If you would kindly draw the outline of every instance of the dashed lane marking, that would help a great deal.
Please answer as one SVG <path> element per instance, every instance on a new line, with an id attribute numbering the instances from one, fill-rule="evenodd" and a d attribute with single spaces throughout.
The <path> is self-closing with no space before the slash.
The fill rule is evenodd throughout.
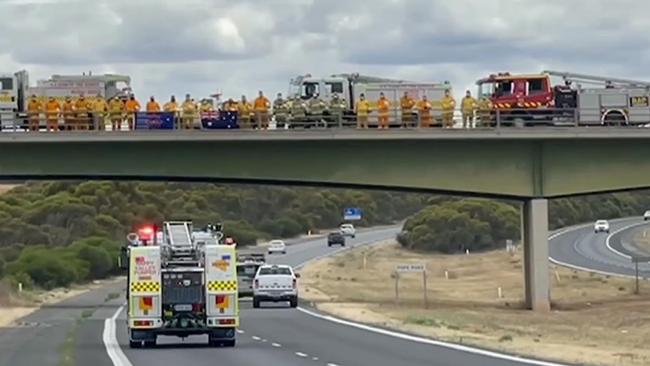
<path id="1" fill-rule="evenodd" d="M 295 355 L 301 357 L 308 357 L 308 354 L 307 354 L 300 352 L 295 352 Z"/>

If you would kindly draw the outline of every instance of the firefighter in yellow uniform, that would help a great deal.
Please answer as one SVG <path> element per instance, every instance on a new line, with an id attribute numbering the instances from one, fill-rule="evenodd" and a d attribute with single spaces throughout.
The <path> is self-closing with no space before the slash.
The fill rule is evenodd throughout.
<path id="1" fill-rule="evenodd" d="M 37 98 L 36 95 L 32 95 L 28 103 L 27 108 L 29 124 L 29 130 L 35 132 L 39 131 L 40 127 L 40 114 L 42 111 L 43 107 L 40 102 Z"/>
<path id="2" fill-rule="evenodd" d="M 471 96 L 471 92 L 467 90 L 466 95 L 462 100 L 461 104 L 462 118 L 462 124 L 463 128 L 473 128 L 473 124 L 475 111 L 477 107 L 477 102 L 475 98 Z"/>
<path id="3" fill-rule="evenodd" d="M 413 117 L 413 109 L 416 104 L 415 100 L 409 96 L 408 92 L 404 92 L 404 96 L 400 99 L 401 115 L 401 127 L 403 128 L 411 126 L 414 122 Z"/>
<path id="4" fill-rule="evenodd" d="M 378 114 L 378 129 L 389 129 L 389 120 L 390 102 L 385 96 L 383 92 L 380 92 L 380 97 L 377 102 Z"/>
<path id="5" fill-rule="evenodd" d="M 182 109 L 181 128 L 186 129 L 192 129 L 194 126 L 194 122 L 196 118 L 197 114 L 197 105 L 192 100 L 190 94 L 186 94 L 185 100 L 182 104 L 181 109 Z"/>
<path id="6" fill-rule="evenodd" d="M 76 130 L 76 117 L 74 112 L 75 110 L 75 105 L 70 96 L 66 97 L 62 107 L 64 121 L 64 125 L 66 130 Z"/>
<path id="7" fill-rule="evenodd" d="M 442 110 L 442 119 L 444 128 L 453 128 L 453 118 L 454 112 L 456 105 L 454 98 L 452 97 L 449 89 L 447 89 L 443 98 L 441 102 Z"/>
<path id="8" fill-rule="evenodd" d="M 271 105 L 269 99 L 265 97 L 262 91 L 259 91 L 258 96 L 254 101 L 253 105 L 255 113 L 257 124 L 258 129 L 262 129 L 266 130 L 268 128 L 269 120 L 269 109 Z"/>
<path id="9" fill-rule="evenodd" d="M 484 127 L 492 126 L 491 115 L 493 106 L 490 100 L 486 97 L 481 97 L 478 103 L 478 108 L 477 115 L 478 119 L 477 126 Z"/>
<path id="10" fill-rule="evenodd" d="M 245 129 L 251 128 L 251 116 L 253 108 L 251 104 L 247 100 L 246 96 L 242 95 L 239 103 L 238 104 L 238 115 L 240 123 L 240 128 L 247 128 Z"/>
<path id="11" fill-rule="evenodd" d="M 428 100 L 426 95 L 423 95 L 421 100 L 416 103 L 416 107 L 418 111 L 420 122 L 420 126 L 427 128 L 431 126 L 432 122 L 432 116 L 431 112 L 432 108 L 432 104 Z"/>
<path id="12" fill-rule="evenodd" d="M 58 125 L 59 115 L 61 111 L 61 107 L 54 97 L 50 97 L 46 105 L 46 111 L 47 123 L 46 127 L 48 132 L 52 131 L 53 132 L 58 132 Z"/>
<path id="13" fill-rule="evenodd" d="M 125 107 L 127 114 L 127 120 L 129 128 L 131 131 L 135 129 L 137 114 L 141 110 L 141 106 L 139 102 L 132 93 L 129 98 L 125 103 Z"/>
<path id="14" fill-rule="evenodd" d="M 113 131 L 120 131 L 123 120 L 123 116 L 125 111 L 125 106 L 123 102 L 116 96 L 111 99 L 109 103 L 109 112 Z"/>
<path id="15" fill-rule="evenodd" d="M 163 105 L 163 110 L 164 112 L 173 113 L 173 122 L 176 127 L 177 121 L 176 123 L 178 116 L 178 105 L 177 103 L 174 95 L 170 96 L 170 100 Z"/>
<path id="16" fill-rule="evenodd" d="M 102 95 L 98 94 L 95 99 L 92 103 L 92 110 L 94 123 L 98 130 L 105 130 L 105 121 L 106 113 L 108 110 L 108 105 Z"/>
<path id="17" fill-rule="evenodd" d="M 76 128 L 81 130 L 85 130 L 89 129 L 90 122 L 89 115 L 90 108 L 91 106 L 88 100 L 87 101 L 82 93 L 75 103 L 76 119 Z"/>
<path id="18" fill-rule="evenodd" d="M 370 104 L 365 98 L 365 95 L 362 93 L 360 97 L 355 106 L 355 110 L 357 119 L 357 129 L 363 128 L 368 129 L 368 117 L 371 111 Z"/>

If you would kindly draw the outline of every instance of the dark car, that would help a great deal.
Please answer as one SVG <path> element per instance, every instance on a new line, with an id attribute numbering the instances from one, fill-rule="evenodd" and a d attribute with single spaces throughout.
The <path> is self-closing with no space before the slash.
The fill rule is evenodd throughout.
<path id="1" fill-rule="evenodd" d="M 328 246 L 330 247 L 334 245 L 338 245 L 345 246 L 345 237 L 342 233 L 338 232 L 332 232 L 330 233 L 329 233 L 327 238 Z"/>

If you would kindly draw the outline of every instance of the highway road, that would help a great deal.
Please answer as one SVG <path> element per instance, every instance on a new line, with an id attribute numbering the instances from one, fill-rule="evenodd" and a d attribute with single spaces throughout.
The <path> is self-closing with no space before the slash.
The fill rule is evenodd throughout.
<path id="1" fill-rule="evenodd" d="M 604 233 L 594 233 L 593 224 L 587 224 L 560 231 L 551 236 L 549 252 L 552 261 L 569 267 L 596 272 L 626 276 L 634 276 L 634 266 L 629 256 L 650 256 L 650 252 L 636 246 L 631 239 L 640 231 L 646 229 L 650 223 L 646 222 L 640 217 L 635 217 L 610 221 L 610 234 Z M 650 264 L 642 262 L 639 266 L 640 275 L 646 278 L 650 278 Z"/>
<path id="2" fill-rule="evenodd" d="M 26 321 L 42 322 L 43 326 L 26 327 L 0 330 L 0 366 L 60 365 L 59 351 L 64 347 L 65 337 L 84 309 L 94 309 L 93 315 L 81 323 L 76 331 L 75 356 L 77 365 L 110 366 L 157 365 L 184 365 L 189 363 L 193 366 L 223 364 L 231 366 L 267 365 L 272 366 L 310 365 L 335 366 L 391 366 L 398 365 L 421 366 L 505 366 L 524 365 L 559 366 L 554 363 L 525 359 L 458 345 L 447 344 L 334 319 L 304 307 L 293 309 L 271 304 L 261 309 L 253 309 L 250 302 L 243 301 L 241 305 L 241 323 L 237 346 L 233 348 L 207 348 L 205 337 L 192 337 L 182 341 L 176 338 L 160 337 L 157 349 L 129 349 L 125 324 L 123 284 L 117 283 L 63 302 L 57 306 L 41 310 L 26 318 Z M 273 257 L 270 261 L 298 266 L 306 261 L 330 254 L 341 248 L 327 248 L 325 238 L 303 240 L 288 247 L 288 254 Z M 394 237 L 398 229 L 392 227 L 359 232 L 356 239 L 349 240 L 350 246 L 359 246 Z M 108 300 L 109 294 L 120 293 L 118 298 Z"/>

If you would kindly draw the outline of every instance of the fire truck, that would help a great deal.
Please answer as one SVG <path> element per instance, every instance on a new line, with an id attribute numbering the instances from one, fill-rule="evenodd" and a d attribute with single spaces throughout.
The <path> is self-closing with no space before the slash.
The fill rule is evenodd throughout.
<path id="1" fill-rule="evenodd" d="M 346 101 L 346 108 L 344 115 L 353 117 L 355 105 L 360 94 L 365 94 L 365 98 L 369 101 L 373 110 L 377 109 L 375 102 L 379 99 L 379 95 L 382 91 L 395 109 L 398 115 L 400 114 L 399 102 L 404 92 L 408 92 L 410 97 L 417 101 L 425 94 L 432 105 L 433 117 L 439 119 L 441 115 L 441 101 L 446 90 L 453 92 L 451 84 L 447 81 L 435 83 L 431 82 L 416 82 L 350 73 L 336 74 L 327 77 L 316 77 L 309 74 L 299 76 L 290 80 L 289 96 L 297 96 L 305 102 L 316 95 L 328 105 L 334 93 Z"/>
<path id="2" fill-rule="evenodd" d="M 495 122 L 497 117 L 504 123 L 519 124 L 540 124 L 557 125 L 565 123 L 583 125 L 638 125 L 650 122 L 650 111 L 649 96 L 650 82 L 548 70 L 537 74 L 515 74 L 505 73 L 493 74 L 477 81 L 479 98 L 488 98 L 492 105 L 492 121 Z M 561 79 L 559 83 L 553 84 L 551 78 Z"/>
<path id="3" fill-rule="evenodd" d="M 53 75 L 47 80 L 38 80 L 35 86 L 29 86 L 29 75 L 27 71 L 23 70 L 15 73 L 0 73 L 0 122 L 3 127 L 15 127 L 15 119 L 24 121 L 26 117 L 26 110 L 28 98 L 32 95 L 36 95 L 43 105 L 49 97 L 53 97 L 62 103 L 66 97 L 72 97 L 75 101 L 80 95 L 84 95 L 87 100 L 91 101 L 98 95 L 105 99 L 117 96 L 125 99 L 132 91 L 130 84 L 131 80 L 129 76 L 112 74 L 96 75 L 91 72 L 78 75 Z"/>
<path id="4" fill-rule="evenodd" d="M 130 348 L 154 347 L 159 335 L 175 336 L 183 338 L 193 335 L 207 335 L 210 346 L 234 347 L 236 342 L 236 332 L 239 322 L 236 250 L 234 246 L 228 245 L 218 242 L 223 235 L 218 236 L 217 242 L 206 242 L 202 240 L 193 240 L 192 235 L 193 230 L 191 221 L 170 221 L 162 223 L 162 241 L 158 242 L 157 228 L 143 230 L 128 235 L 129 246 L 123 248 L 121 263 L 127 263 L 128 275 L 127 299 L 128 304 L 127 323 Z M 147 234 L 142 238 L 139 233 Z"/>

